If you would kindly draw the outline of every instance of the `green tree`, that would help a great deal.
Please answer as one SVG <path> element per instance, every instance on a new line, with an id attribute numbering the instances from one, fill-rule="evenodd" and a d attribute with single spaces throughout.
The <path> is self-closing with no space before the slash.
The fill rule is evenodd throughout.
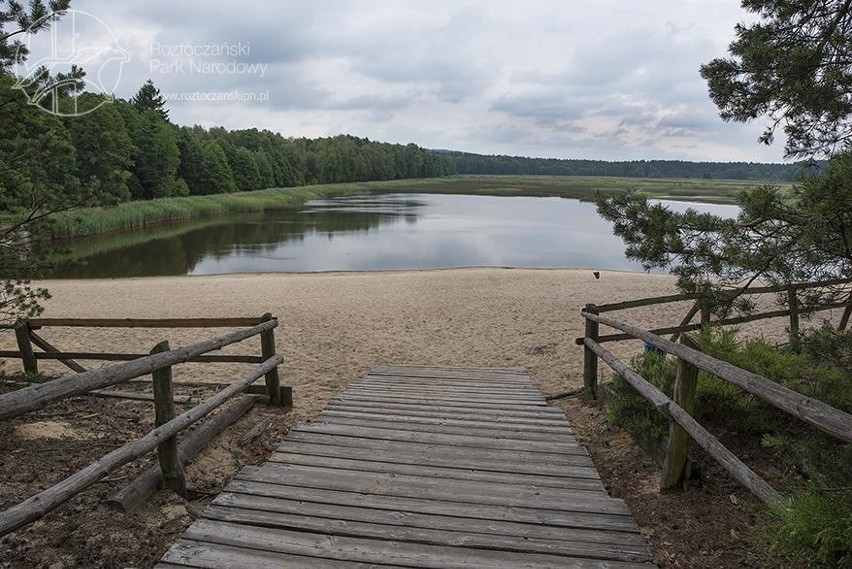
<path id="1" fill-rule="evenodd" d="M 112 104 L 103 104 L 104 96 L 89 93 L 85 93 L 77 97 L 77 109 L 83 111 L 94 110 L 65 118 L 64 122 L 70 133 L 70 138 L 76 152 L 76 161 L 78 177 L 83 183 L 91 184 L 96 202 L 101 205 L 111 205 L 128 200 L 132 197 L 128 184 L 135 148 L 120 114 Z"/>
<path id="2" fill-rule="evenodd" d="M 247 191 L 259 189 L 261 186 L 261 179 L 257 164 L 253 153 L 244 147 L 239 147 L 234 149 L 228 160 L 237 188 L 241 191 Z"/>
<path id="3" fill-rule="evenodd" d="M 852 138 L 852 6 L 851 0 L 743 0 L 742 8 L 759 16 L 759 21 L 749 26 L 736 25 L 736 39 L 729 47 L 730 57 L 715 59 L 701 67 L 701 75 L 708 83 L 711 98 L 720 110 L 721 117 L 727 121 L 747 122 L 767 115 L 771 122 L 759 140 L 770 145 L 780 124 L 787 138 L 785 152 L 788 157 L 810 156 L 816 153 L 829 156 L 849 148 Z"/>
<path id="4" fill-rule="evenodd" d="M 131 104 L 121 101 L 116 101 L 116 107 L 123 119 L 136 151 L 129 184 L 134 199 L 151 199 L 165 197 L 188 195 L 189 189 L 185 181 L 178 176 L 180 161 L 180 155 L 174 126 L 164 120 L 156 111 L 148 109 L 141 111 L 136 110 Z"/>
<path id="5" fill-rule="evenodd" d="M 776 126 L 783 123 L 788 138 L 787 155 L 829 154 L 833 157 L 825 171 L 804 176 L 791 192 L 768 186 L 742 192 L 737 198 L 742 211 L 735 220 L 690 211 L 680 214 L 638 196 L 626 195 L 598 199 L 598 213 L 614 224 L 614 232 L 625 241 L 627 257 L 640 261 L 646 268 L 668 269 L 678 276 L 678 285 L 683 291 L 703 294 L 722 311 L 732 306 L 748 309 L 740 294 L 759 278 L 776 284 L 852 277 L 852 155 L 850 151 L 852 79 L 849 74 L 852 57 L 850 1 L 745 1 L 742 6 L 761 15 L 761 22 L 749 27 L 737 26 L 737 41 L 730 45 L 732 59 L 717 59 L 702 68 L 712 97 L 726 120 L 750 120 L 767 114 L 772 122 L 761 140 L 769 144 Z M 836 298 L 837 289 L 815 290 L 806 301 L 820 302 Z"/>
<path id="6" fill-rule="evenodd" d="M 225 152 L 215 139 L 208 139 L 203 145 L 203 150 L 202 154 L 203 162 L 203 173 L 200 194 L 225 193 L 236 192 L 238 188 L 228 162 Z"/>
<path id="7" fill-rule="evenodd" d="M 4 214 L 0 229 L 0 321 L 9 322 L 39 314 L 42 310 L 41 301 L 50 297 L 46 289 L 34 287 L 23 277 L 39 263 L 31 255 L 29 243 L 34 225 L 61 211 L 82 203 L 86 197 L 85 190 L 74 177 L 74 150 L 67 131 L 60 120 L 29 105 L 23 92 L 13 88 L 17 82 L 10 72 L 11 67 L 26 60 L 28 52 L 22 38 L 24 33 L 36 33 L 46 30 L 70 5 L 69 0 L 45 1 L 32 0 L 25 6 L 19 2 L 0 2 L 0 134 L 0 213 Z M 49 72 L 41 68 L 34 79 L 41 87 L 50 79 Z M 82 76 L 82 71 L 75 67 L 71 74 L 75 79 Z"/>
<path id="8" fill-rule="evenodd" d="M 155 112 L 165 121 L 169 120 L 168 110 L 165 107 L 165 101 L 160 92 L 154 85 L 153 80 L 149 79 L 142 86 L 134 97 L 130 98 L 130 103 L 137 111 L 142 112 L 147 110 Z"/>

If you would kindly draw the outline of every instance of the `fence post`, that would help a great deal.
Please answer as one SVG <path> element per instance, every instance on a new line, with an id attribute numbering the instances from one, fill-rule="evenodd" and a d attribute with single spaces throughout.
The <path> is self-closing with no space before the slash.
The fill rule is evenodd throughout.
<path id="1" fill-rule="evenodd" d="M 277 367 L 275 367 L 265 374 L 265 380 L 270 406 L 281 406 L 282 404 L 280 389 L 280 380 Z M 276 354 L 274 331 L 275 330 L 271 329 L 261 333 L 261 346 L 263 359 L 267 360 Z M 272 313 L 266 313 L 261 318 L 262 323 L 273 319 Z"/>
<path id="2" fill-rule="evenodd" d="M 701 320 L 700 322 L 702 330 L 706 328 L 709 324 L 711 320 L 711 307 L 706 299 L 700 302 L 702 302 L 700 310 L 701 310 Z"/>
<path id="3" fill-rule="evenodd" d="M 38 374 L 38 366 L 29 333 L 30 333 L 29 322 L 25 320 L 15 327 L 15 332 L 17 343 L 21 357 L 23 367 L 25 372 L 34 374 Z"/>
<path id="4" fill-rule="evenodd" d="M 790 312 L 790 327 L 791 347 L 797 354 L 800 350 L 799 325 L 799 305 L 796 287 L 792 286 L 788 289 L 788 301 Z"/>
<path id="5" fill-rule="evenodd" d="M 852 316 L 852 303 L 845 308 L 845 309 L 842 315 L 840 322 L 838 326 L 838 331 L 845 331 L 851 316 Z"/>
<path id="6" fill-rule="evenodd" d="M 163 440 L 157 447 L 157 453 L 162 473 L 166 484 L 169 488 L 182 497 L 187 498 L 188 494 L 183 469 L 179 459 L 176 434 Z M 152 371 L 154 401 L 155 407 L 155 427 L 158 427 L 171 420 L 175 417 L 175 411 L 172 387 L 172 373 L 171 366 Z M 154 354 L 170 350 L 169 341 L 163 341 L 155 346 L 150 353 Z"/>
<path id="7" fill-rule="evenodd" d="M 598 356 L 588 346 L 584 346 L 584 388 L 587 394 L 596 398 L 596 393 L 598 369 Z M 585 320 L 585 337 L 595 341 L 599 339 L 599 323 L 587 318 Z M 586 304 L 584 311 L 591 314 L 597 315 L 599 312 L 596 304 Z"/>
<path id="8" fill-rule="evenodd" d="M 687 460 L 689 444 L 689 435 L 678 423 L 672 420 L 670 424 L 668 446 L 661 476 L 660 485 L 661 490 L 666 490 L 679 486 L 683 481 Z M 677 373 L 673 396 L 674 403 L 684 409 L 689 415 L 693 415 L 699 368 L 679 358 L 677 365 Z M 684 333 L 681 337 L 681 344 L 689 348 L 698 349 L 698 344 L 689 336 Z"/>

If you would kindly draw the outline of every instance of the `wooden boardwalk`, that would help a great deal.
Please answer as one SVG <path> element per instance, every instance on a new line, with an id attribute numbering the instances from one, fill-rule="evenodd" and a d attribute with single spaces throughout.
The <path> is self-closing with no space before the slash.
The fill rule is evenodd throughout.
<path id="1" fill-rule="evenodd" d="M 587 451 L 576 442 L 563 411 L 549 406 L 524 371 L 516 369 L 463 369 L 442 367 L 378 366 L 366 378 L 352 382 L 344 394 L 331 400 L 316 422 L 295 426 L 271 458 L 260 467 L 245 467 L 163 557 L 157 568 L 198 567 L 327 568 L 382 567 L 479 568 L 649 567 L 650 557 L 647 547 L 623 501 L 607 496 Z"/>

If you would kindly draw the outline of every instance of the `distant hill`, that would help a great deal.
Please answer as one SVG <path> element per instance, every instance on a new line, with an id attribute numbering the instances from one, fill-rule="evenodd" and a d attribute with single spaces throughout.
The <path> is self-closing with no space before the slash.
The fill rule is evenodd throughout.
<path id="1" fill-rule="evenodd" d="M 540 158 L 500 155 L 486 155 L 446 150 L 433 150 L 453 159 L 457 174 L 581 176 L 609 176 L 616 177 L 718 179 L 774 181 L 794 181 L 801 173 L 817 171 L 825 165 L 820 162 L 800 162 L 787 164 L 743 162 L 694 162 L 674 160 L 650 160 L 616 161 Z"/>

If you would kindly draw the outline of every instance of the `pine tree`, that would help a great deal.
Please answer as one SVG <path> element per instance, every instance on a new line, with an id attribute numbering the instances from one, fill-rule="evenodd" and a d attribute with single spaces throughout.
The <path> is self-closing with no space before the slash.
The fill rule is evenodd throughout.
<path id="1" fill-rule="evenodd" d="M 169 121 L 169 113 L 165 106 L 166 103 L 159 90 L 154 85 L 152 80 L 148 79 L 139 90 L 136 95 L 130 99 L 130 103 L 136 110 L 141 112 L 147 110 L 154 111 L 165 121 Z"/>

